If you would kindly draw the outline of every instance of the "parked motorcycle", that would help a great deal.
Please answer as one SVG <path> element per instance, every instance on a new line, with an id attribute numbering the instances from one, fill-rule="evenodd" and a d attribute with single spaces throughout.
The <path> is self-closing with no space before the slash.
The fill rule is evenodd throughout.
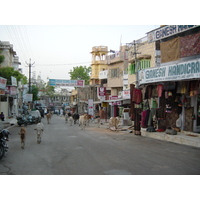
<path id="1" fill-rule="evenodd" d="M 36 119 L 34 115 L 33 117 L 30 113 L 27 118 L 27 123 L 30 124 L 35 124 L 36 123 Z"/>
<path id="2" fill-rule="evenodd" d="M 6 129 L 4 129 L 0 131 L 0 161 L 4 156 L 6 151 L 7 152 L 8 150 L 8 146 L 6 142 L 9 141 L 9 136 L 10 132 Z"/>
<path id="3" fill-rule="evenodd" d="M 26 125 L 27 127 L 28 122 L 25 115 L 21 115 L 23 116 L 18 116 L 17 119 L 17 123 L 20 127 L 23 123 L 25 127 Z"/>

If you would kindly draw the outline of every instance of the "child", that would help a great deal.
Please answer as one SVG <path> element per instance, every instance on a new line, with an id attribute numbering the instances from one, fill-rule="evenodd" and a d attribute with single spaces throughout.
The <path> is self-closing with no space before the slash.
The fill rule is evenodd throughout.
<path id="1" fill-rule="evenodd" d="M 19 135 L 20 135 L 21 143 L 21 148 L 24 149 L 25 145 L 26 132 L 26 128 L 25 127 L 21 127 Z"/>

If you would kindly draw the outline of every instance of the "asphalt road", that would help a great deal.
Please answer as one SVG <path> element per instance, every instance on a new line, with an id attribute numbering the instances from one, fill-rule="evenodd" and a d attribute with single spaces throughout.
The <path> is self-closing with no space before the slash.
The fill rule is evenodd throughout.
<path id="1" fill-rule="evenodd" d="M 47 124 L 46 119 L 41 120 L 44 124 L 45 128 L 41 144 L 36 144 L 36 134 L 34 130 L 36 125 L 27 125 L 27 133 L 25 149 L 21 149 L 19 136 L 18 134 L 20 127 L 17 126 L 10 129 L 11 134 L 9 143 L 9 150 L 4 158 L 0 162 L 0 175 L 195 175 L 200 174 L 200 152 L 199 148 L 191 147 L 134 135 L 127 131 L 119 132 L 114 132 L 104 128 L 98 128 L 96 124 L 89 125 L 84 132 L 78 125 L 70 126 L 64 122 L 64 117 L 54 115 L 50 124 Z"/>

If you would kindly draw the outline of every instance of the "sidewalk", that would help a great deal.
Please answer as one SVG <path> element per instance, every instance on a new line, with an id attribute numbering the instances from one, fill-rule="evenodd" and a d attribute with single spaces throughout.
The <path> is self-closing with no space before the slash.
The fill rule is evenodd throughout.
<path id="1" fill-rule="evenodd" d="M 0 121 L 0 130 L 5 128 L 8 129 L 12 127 L 17 124 L 17 120 L 14 118 L 10 118 L 12 119 L 5 119 L 5 121 Z"/>
<path id="2" fill-rule="evenodd" d="M 177 135 L 171 135 L 167 134 L 164 132 L 147 132 L 146 129 L 141 129 L 141 136 L 143 137 L 147 137 L 151 138 L 165 141 L 170 142 L 186 145 L 195 147 L 200 148 L 200 134 L 196 133 L 183 131 L 184 132 L 177 132 Z M 133 127 L 129 126 L 122 126 L 120 122 L 119 131 L 120 132 L 126 132 L 131 133 L 129 134 L 134 134 Z M 109 124 L 108 123 L 104 123 L 104 124 L 99 127 L 101 128 L 109 128 Z M 132 130 L 132 133 L 131 132 Z"/>

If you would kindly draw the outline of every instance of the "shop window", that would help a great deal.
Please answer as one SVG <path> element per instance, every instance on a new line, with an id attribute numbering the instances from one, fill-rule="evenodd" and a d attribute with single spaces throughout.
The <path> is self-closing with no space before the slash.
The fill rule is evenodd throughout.
<path id="1" fill-rule="evenodd" d="M 146 69 L 146 68 L 150 68 L 150 59 L 144 59 L 140 60 L 139 64 L 140 62 L 139 66 L 139 70 Z"/>
<path id="2" fill-rule="evenodd" d="M 129 74 L 135 74 L 135 64 L 130 64 L 128 70 Z"/>

